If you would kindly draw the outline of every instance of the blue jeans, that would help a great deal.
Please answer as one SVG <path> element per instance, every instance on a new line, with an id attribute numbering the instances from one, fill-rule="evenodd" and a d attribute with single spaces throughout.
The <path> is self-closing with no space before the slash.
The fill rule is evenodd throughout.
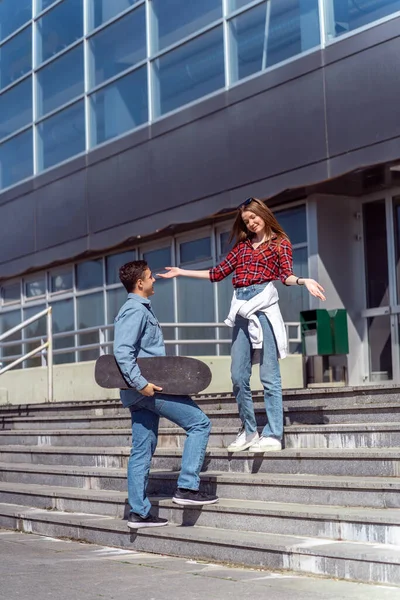
<path id="1" fill-rule="evenodd" d="M 146 493 L 151 461 L 157 444 L 159 420 L 160 416 L 167 418 L 184 429 L 187 434 L 183 451 L 181 469 L 177 484 L 181 488 L 199 490 L 200 479 L 199 474 L 203 463 L 211 427 L 211 423 L 209 419 L 189 396 L 174 396 L 157 393 L 154 397 L 146 397 L 130 407 L 132 427 L 132 446 L 128 466 L 128 500 L 131 511 L 143 517 L 149 514 L 151 506 Z"/>
<path id="2" fill-rule="evenodd" d="M 264 313 L 257 312 L 263 331 L 263 345 L 260 358 L 260 379 L 264 389 L 264 399 L 267 417 L 268 421 L 263 430 L 262 435 L 266 437 L 271 437 L 281 440 L 283 436 L 283 412 L 281 378 L 276 341 L 271 324 Z M 248 331 L 248 320 L 237 315 L 233 331 L 231 355 L 231 375 L 233 386 L 233 391 L 237 401 L 240 418 L 247 434 L 257 432 L 257 426 L 250 386 L 250 381 L 252 366 L 252 349 Z M 249 300 L 259 293 L 265 288 L 266 284 L 259 284 L 236 289 L 236 297 L 240 300 Z"/>

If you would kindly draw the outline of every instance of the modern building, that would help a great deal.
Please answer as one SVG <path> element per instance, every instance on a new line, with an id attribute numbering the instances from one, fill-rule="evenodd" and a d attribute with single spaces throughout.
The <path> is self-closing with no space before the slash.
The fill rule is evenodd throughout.
<path id="1" fill-rule="evenodd" d="M 117 278 L 118 266 L 131 259 L 144 256 L 155 272 L 170 264 L 205 269 L 217 263 L 227 252 L 230 226 L 237 206 L 250 195 L 266 199 L 293 241 L 296 275 L 316 277 L 326 288 L 326 308 L 347 308 L 350 339 L 349 382 L 354 385 L 377 381 L 400 382 L 400 117 L 400 0 L 17 0 L 0 1 L 0 278 L 1 292 L 0 333 L 5 331 L 51 304 L 55 331 L 56 363 L 91 361 L 112 337 L 111 323 L 126 295 Z M 225 318 L 232 290 L 230 280 L 217 285 L 200 280 L 181 279 L 158 282 L 154 303 L 172 353 L 215 356 L 229 355 L 229 330 L 215 326 Z M 281 303 L 293 355 L 299 352 L 299 312 L 320 305 L 302 289 L 280 287 Z M 2 347 L 2 363 L 28 350 L 44 332 L 41 320 L 15 335 L 11 344 Z M 41 363 L 35 358 L 25 362 L 25 368 Z"/>

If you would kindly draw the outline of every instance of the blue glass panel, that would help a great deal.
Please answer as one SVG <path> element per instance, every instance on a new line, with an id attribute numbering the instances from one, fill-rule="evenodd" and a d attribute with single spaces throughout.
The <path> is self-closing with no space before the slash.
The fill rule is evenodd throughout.
<path id="1" fill-rule="evenodd" d="M 232 76 L 234 80 L 239 80 L 290 58 L 319 45 L 320 40 L 318 0 L 270 0 L 240 15 L 232 20 L 232 45 L 235 59 Z"/>
<path id="2" fill-rule="evenodd" d="M 236 10 L 238 10 L 253 1 L 254 0 L 228 0 L 228 6 L 230 11 L 232 12 Z"/>
<path id="3" fill-rule="evenodd" d="M 94 132 L 93 145 L 99 144 L 131 130 L 147 121 L 148 117 L 147 76 L 147 67 L 142 67 L 110 85 L 93 94 L 91 98 L 91 104 L 93 112 Z"/>
<path id="4" fill-rule="evenodd" d="M 27 79 L 13 87 L 0 96 L 0 139 L 9 135 L 32 122 L 32 82 L 30 76 Z"/>
<path id="5" fill-rule="evenodd" d="M 150 269 L 154 272 L 160 271 L 164 270 L 166 266 L 171 266 L 171 249 L 172 248 L 168 247 L 161 248 L 147 251 L 148 252 L 143 252 L 143 258 L 148 264 Z"/>
<path id="6" fill-rule="evenodd" d="M 400 11 L 400 0 L 327 0 L 327 3 L 332 5 L 333 18 L 333 22 L 330 33 L 334 37 L 342 35 L 348 32 L 388 16 L 396 12 Z"/>
<path id="7" fill-rule="evenodd" d="M 222 4 L 221 0 L 203 0 L 200 2 L 190 2 L 187 0 L 153 0 L 152 3 L 155 19 L 155 24 L 153 36 L 155 46 L 152 51 L 155 52 L 175 43 L 180 40 L 203 28 L 218 19 L 222 17 Z"/>
<path id="8" fill-rule="evenodd" d="M 97 259 L 78 263 L 76 267 L 76 289 L 80 291 L 103 286 L 103 264 L 101 259 Z"/>
<path id="9" fill-rule="evenodd" d="M 32 38 L 31 27 L 27 27 L 23 31 L 0 47 L 0 89 L 9 85 L 20 78 L 32 69 Z"/>
<path id="10" fill-rule="evenodd" d="M 0 3 L 0 42 L 33 18 L 32 17 L 32 0 L 3 0 Z"/>
<path id="11" fill-rule="evenodd" d="M 20 134 L 0 145 L 0 188 L 2 189 L 12 185 L 32 175 L 33 173 L 33 151 L 32 130 L 31 129 Z"/>
<path id="12" fill-rule="evenodd" d="M 196 240 L 185 242 L 180 243 L 180 260 L 181 264 L 190 262 L 201 261 L 211 258 L 211 241 L 210 237 L 200 238 Z"/>
<path id="13" fill-rule="evenodd" d="M 72 106 L 58 113 L 42 122 L 38 126 L 40 144 L 39 161 L 40 169 L 45 169 L 50 167 L 84 151 L 85 149 L 85 127 L 84 102 L 80 101 Z"/>
<path id="14" fill-rule="evenodd" d="M 90 40 L 91 56 L 91 64 L 90 75 L 91 87 L 98 85 L 131 67 L 146 57 L 146 40 L 145 11 L 144 6 L 134 11 L 93 36 Z"/>
<path id="15" fill-rule="evenodd" d="M 89 28 L 92 29 L 98 27 L 109 20 L 141 1 L 142 0 L 89 0 Z"/>
<path id="16" fill-rule="evenodd" d="M 109 285 L 116 284 L 120 284 L 119 273 L 120 267 L 127 263 L 132 261 L 136 259 L 136 254 L 135 250 L 129 250 L 129 251 L 122 253 L 111 255 L 106 257 L 106 284 Z"/>
<path id="17" fill-rule="evenodd" d="M 276 212 L 275 216 L 280 224 L 291 240 L 292 244 L 307 243 L 307 228 L 306 209 L 304 205 L 296 208 Z"/>
<path id="18" fill-rule="evenodd" d="M 218 27 L 170 52 L 155 61 L 159 87 L 159 105 L 156 112 L 163 114 L 198 99 L 225 86 L 224 72 L 223 27 Z"/>
<path id="19" fill-rule="evenodd" d="M 53 110 L 78 96 L 84 92 L 84 69 L 83 46 L 82 44 L 67 53 L 63 55 L 58 59 L 51 62 L 38 72 L 38 117 L 39 117 Z"/>
<path id="20" fill-rule="evenodd" d="M 36 0 L 37 4 L 36 9 L 36 14 L 38 14 L 56 2 L 58 0 Z"/>
<path id="21" fill-rule="evenodd" d="M 73 298 L 52 303 L 53 332 L 54 334 L 68 332 L 74 330 L 74 313 Z M 54 349 L 61 349 L 70 348 L 75 346 L 75 335 L 54 339 Z M 54 364 L 63 364 L 71 362 L 74 362 L 75 356 L 74 352 L 66 352 L 64 353 L 54 355 Z"/>
<path id="22" fill-rule="evenodd" d="M 39 33 L 38 40 L 38 64 L 48 59 L 63 50 L 83 36 L 83 0 L 64 0 L 61 4 L 57 5 L 51 10 L 38 20 L 38 29 Z"/>

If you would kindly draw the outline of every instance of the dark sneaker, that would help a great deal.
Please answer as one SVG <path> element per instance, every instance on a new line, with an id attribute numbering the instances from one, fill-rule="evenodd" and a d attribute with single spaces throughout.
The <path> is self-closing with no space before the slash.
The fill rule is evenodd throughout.
<path id="1" fill-rule="evenodd" d="M 147 527 L 158 527 L 168 525 L 168 521 L 169 520 L 150 515 L 144 518 L 134 513 L 130 513 L 128 520 L 127 525 L 130 529 L 135 529 Z"/>
<path id="2" fill-rule="evenodd" d="M 190 490 L 186 490 L 178 488 L 173 497 L 173 502 L 179 505 L 202 505 L 213 504 L 219 501 L 217 496 L 199 492 L 199 491 Z"/>

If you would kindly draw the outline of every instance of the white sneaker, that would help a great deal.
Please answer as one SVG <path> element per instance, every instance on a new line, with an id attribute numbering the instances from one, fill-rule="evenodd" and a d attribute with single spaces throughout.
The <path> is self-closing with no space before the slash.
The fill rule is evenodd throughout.
<path id="1" fill-rule="evenodd" d="M 282 445 L 281 441 L 277 440 L 276 438 L 268 437 L 259 437 L 259 439 L 254 442 L 249 449 L 249 452 L 259 453 L 277 451 L 282 451 Z"/>
<path id="2" fill-rule="evenodd" d="M 227 448 L 228 452 L 235 452 L 245 450 L 248 448 L 259 439 L 259 434 L 256 432 L 250 434 L 246 434 L 244 428 L 241 428 L 236 438 Z"/>

